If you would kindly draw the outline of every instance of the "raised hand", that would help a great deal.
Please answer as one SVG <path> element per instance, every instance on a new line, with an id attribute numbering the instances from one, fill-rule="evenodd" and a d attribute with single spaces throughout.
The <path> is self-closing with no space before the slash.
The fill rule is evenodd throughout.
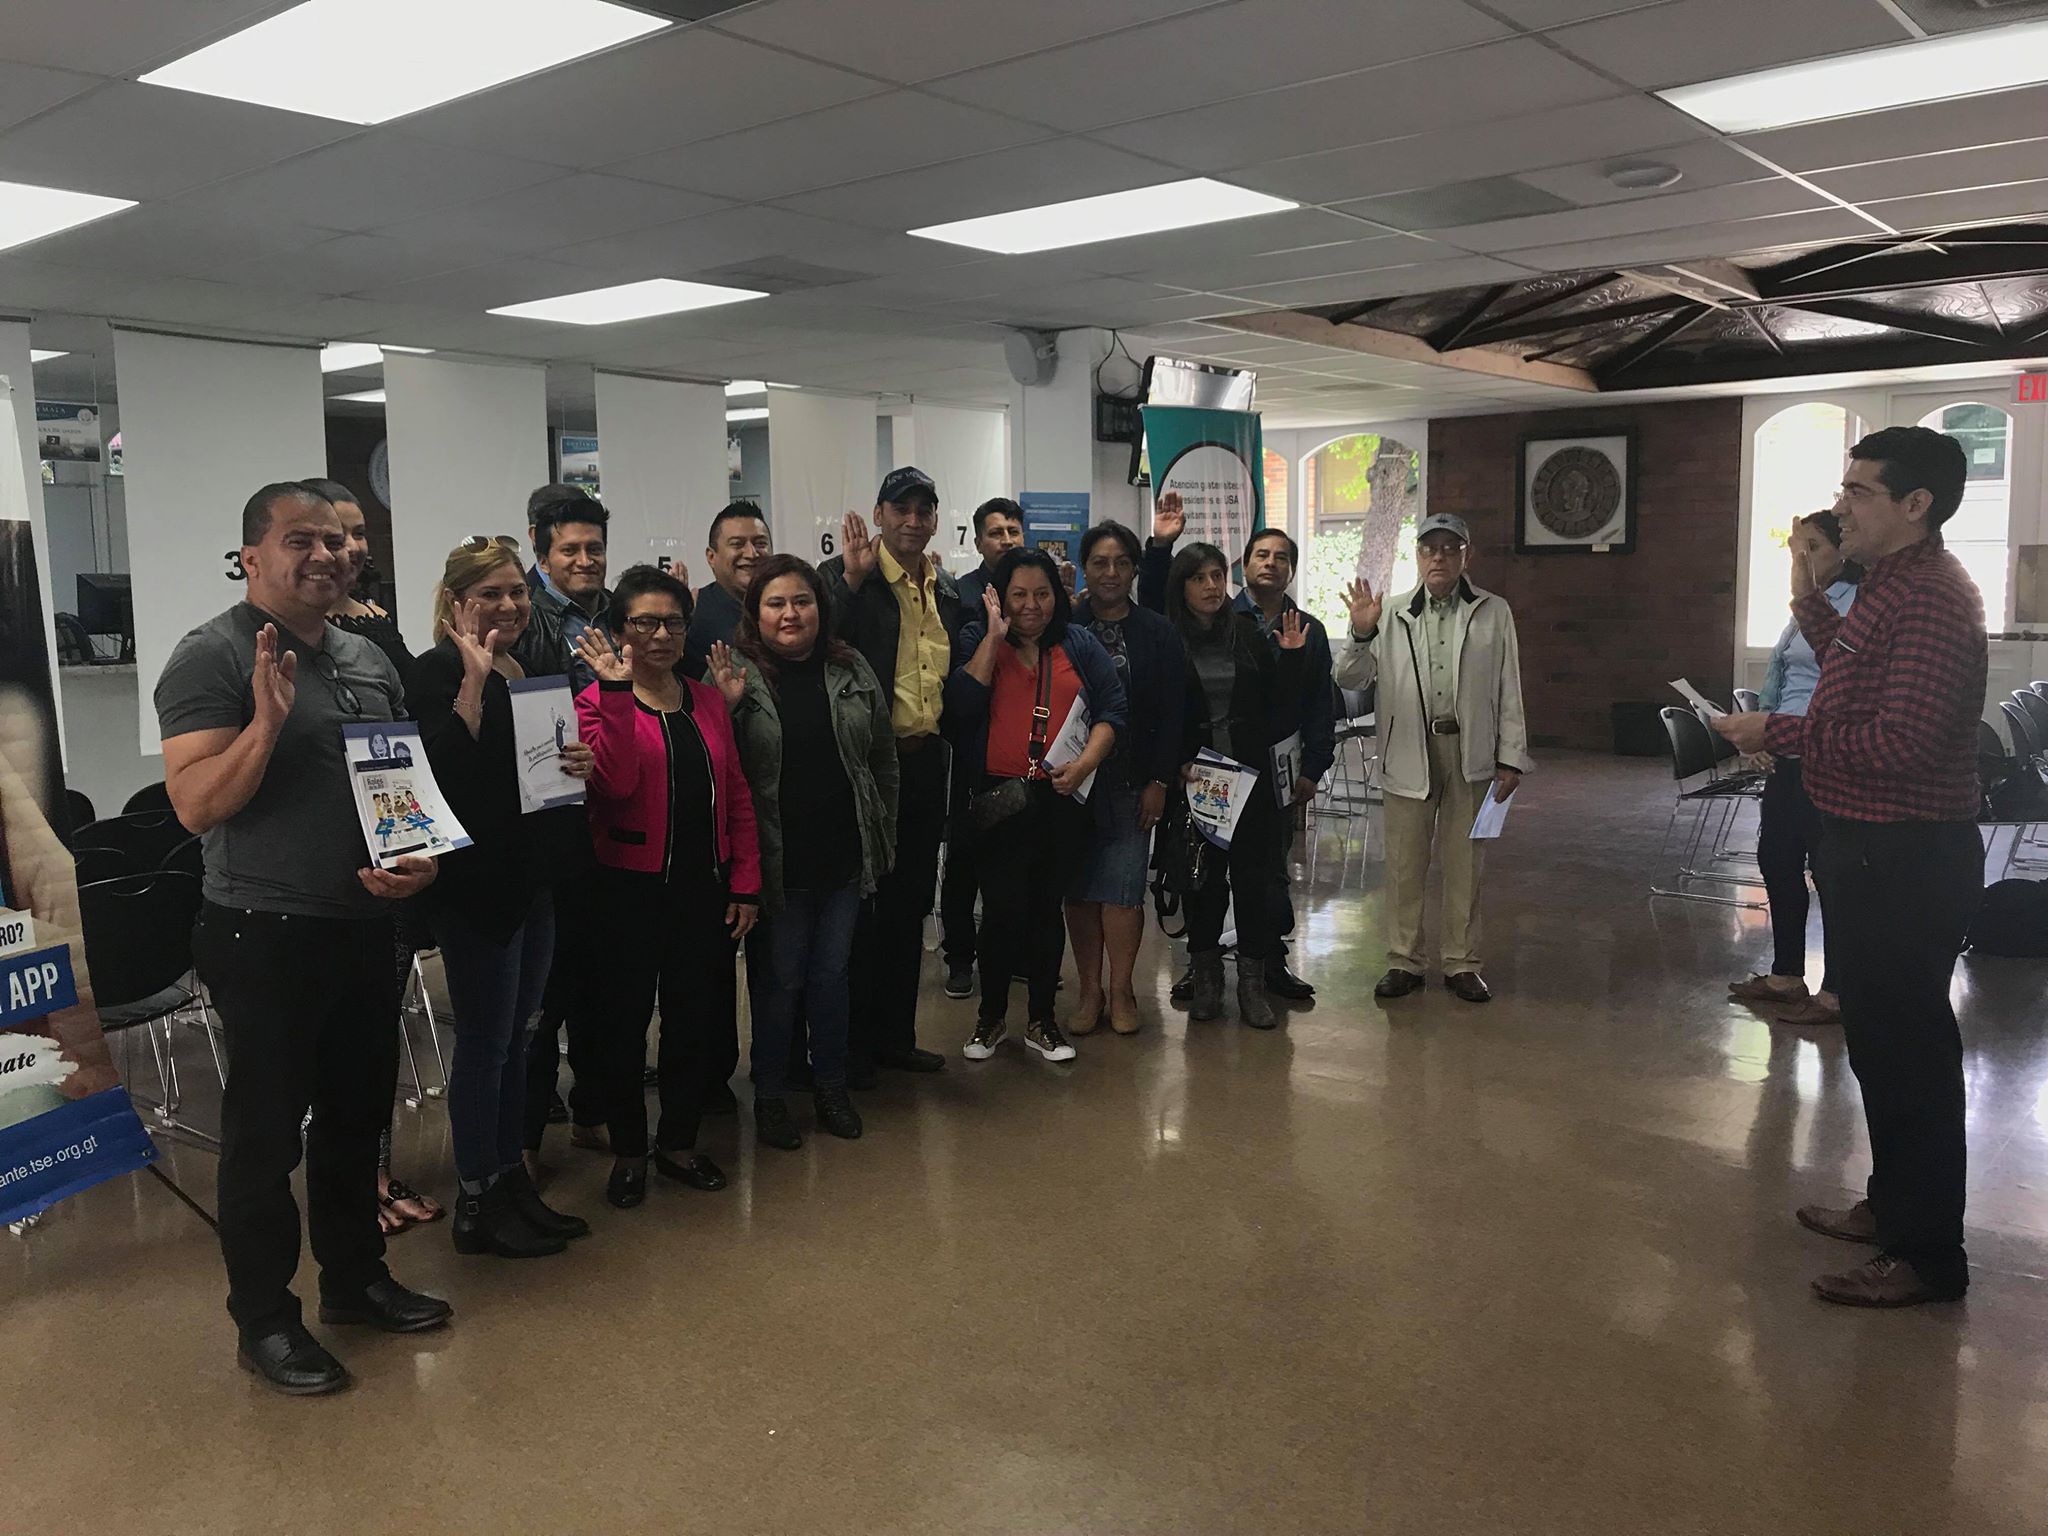
<path id="1" fill-rule="evenodd" d="M 1795 517 L 1792 522 L 1788 542 L 1788 548 L 1791 554 L 1791 595 L 1795 601 L 1813 592 L 1816 588 L 1808 553 L 1802 546 L 1801 536 L 1805 517 Z"/>
<path id="2" fill-rule="evenodd" d="M 256 636 L 254 665 L 251 682 L 256 723 L 273 730 L 280 726 L 291 710 L 295 697 L 296 652 L 287 649 L 281 657 L 278 653 L 278 632 L 275 624 L 266 623 Z"/>
<path id="3" fill-rule="evenodd" d="M 738 663 L 729 645 L 722 641 L 713 643 L 709 650 L 708 665 L 708 678 L 722 693 L 729 708 L 736 707 L 744 697 L 747 675 L 743 665 Z"/>
<path id="4" fill-rule="evenodd" d="M 1290 608 L 1283 616 L 1277 631 L 1279 649 L 1288 651 L 1302 649 L 1306 644 L 1307 638 L 1300 609 Z"/>
<path id="5" fill-rule="evenodd" d="M 616 653 L 594 626 L 579 632 L 576 643 L 579 656 L 600 681 L 630 681 L 632 674 L 632 648 L 629 643 Z"/>
<path id="6" fill-rule="evenodd" d="M 1070 600 L 1075 596 L 1077 583 L 1077 569 L 1071 561 L 1062 558 L 1058 563 L 1060 580 Z"/>
<path id="7" fill-rule="evenodd" d="M 1362 638 L 1377 628 L 1383 613 L 1383 596 L 1374 593 L 1369 583 L 1360 578 L 1345 585 L 1342 595 L 1349 611 L 1350 633 L 1355 638 Z"/>
<path id="8" fill-rule="evenodd" d="M 493 670 L 498 631 L 494 629 L 484 632 L 481 603 L 457 600 L 449 634 L 461 657 L 466 681 L 481 681 Z"/>
<path id="9" fill-rule="evenodd" d="M 1181 536 L 1185 528 L 1186 515 L 1181 495 L 1176 491 L 1168 490 L 1158 498 L 1155 507 L 1152 536 L 1161 543 L 1171 544 Z"/>
<path id="10" fill-rule="evenodd" d="M 879 548 L 874 542 L 864 518 L 857 512 L 849 510 L 844 516 L 841 527 L 841 543 L 845 577 L 849 586 L 856 589 L 878 568 Z"/>
<path id="11" fill-rule="evenodd" d="M 984 586 L 981 595 L 988 635 L 991 640 L 999 642 L 1006 640 L 1009 623 L 1003 612 L 1001 602 L 992 586 Z"/>

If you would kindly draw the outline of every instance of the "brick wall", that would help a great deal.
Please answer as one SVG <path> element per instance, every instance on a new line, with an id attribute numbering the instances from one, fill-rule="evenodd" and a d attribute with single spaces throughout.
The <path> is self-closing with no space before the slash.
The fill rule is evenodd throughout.
<path id="1" fill-rule="evenodd" d="M 1453 511 L 1471 524 L 1474 541 L 1473 581 L 1506 597 L 1515 612 L 1520 637 L 1526 710 L 1533 744 L 1610 750 L 1610 705 L 1619 701 L 1673 702 L 1667 680 L 1685 675 L 1711 697 L 1725 697 L 1732 685 L 1738 551 L 1741 400 L 1732 398 L 1668 404 L 1431 420 L 1429 428 L 1428 512 Z M 1611 431 L 1628 425 L 1637 432 L 1637 540 L 1627 555 L 1516 555 L 1513 545 L 1518 447 L 1525 432 L 1559 435 Z"/>

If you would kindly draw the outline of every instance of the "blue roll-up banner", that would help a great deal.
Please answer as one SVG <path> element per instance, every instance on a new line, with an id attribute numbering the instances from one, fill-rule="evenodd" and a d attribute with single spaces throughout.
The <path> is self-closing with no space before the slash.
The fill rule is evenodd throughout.
<path id="1" fill-rule="evenodd" d="M 1186 517 L 1184 538 L 1212 543 L 1225 552 L 1235 571 L 1250 535 L 1264 526 L 1262 429 L 1259 414 L 1194 407 L 1146 405 L 1142 412 L 1155 501 L 1170 491 L 1179 493 Z"/>
<path id="2" fill-rule="evenodd" d="M 1060 563 L 1079 565 L 1080 540 L 1090 523 L 1090 492 L 1024 491 L 1017 497 L 1023 512 L 1024 543 L 1027 547 L 1045 551 Z"/>
<path id="3" fill-rule="evenodd" d="M 94 1006 L 85 954 L 74 863 L 59 830 L 66 815 L 51 676 L 25 478 L 7 380 L 0 379 L 0 1223 L 18 1222 L 93 1184 L 141 1168 L 157 1154 L 117 1075 Z"/>

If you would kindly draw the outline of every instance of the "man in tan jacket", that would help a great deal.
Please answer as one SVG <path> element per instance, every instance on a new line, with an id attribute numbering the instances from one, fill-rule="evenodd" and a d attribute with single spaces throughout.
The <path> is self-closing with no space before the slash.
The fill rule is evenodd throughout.
<path id="1" fill-rule="evenodd" d="M 1529 767 L 1515 623 L 1505 600 L 1468 582 L 1470 530 L 1457 516 L 1436 513 L 1417 528 L 1421 584 L 1383 621 L 1383 600 L 1361 579 L 1346 589 L 1350 634 L 1333 670 L 1337 684 L 1352 689 L 1378 684 L 1376 712 L 1385 802 L 1389 968 L 1374 990 L 1382 1000 L 1404 996 L 1424 986 L 1423 891 L 1441 834 L 1444 984 L 1464 1001 L 1485 1002 L 1492 994 L 1480 974 L 1478 893 L 1482 846 L 1469 835 L 1488 790 L 1505 802 Z"/>

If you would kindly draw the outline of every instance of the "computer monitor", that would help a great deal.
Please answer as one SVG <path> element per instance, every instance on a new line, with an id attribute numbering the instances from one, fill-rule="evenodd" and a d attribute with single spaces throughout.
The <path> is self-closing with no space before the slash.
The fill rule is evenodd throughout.
<path id="1" fill-rule="evenodd" d="M 88 634 L 117 636 L 121 643 L 118 661 L 134 661 L 135 641 L 131 576 L 126 573 L 78 573 L 77 578 L 77 617 Z"/>

